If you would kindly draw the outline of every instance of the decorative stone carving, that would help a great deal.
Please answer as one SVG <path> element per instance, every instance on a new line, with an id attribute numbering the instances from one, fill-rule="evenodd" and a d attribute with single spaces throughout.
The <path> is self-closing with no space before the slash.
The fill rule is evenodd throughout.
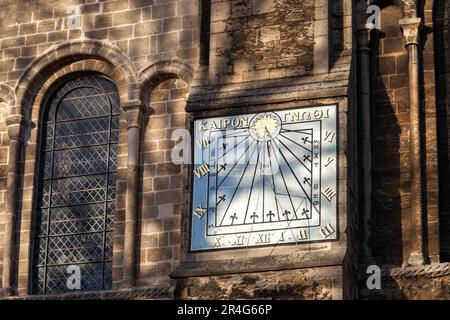
<path id="1" fill-rule="evenodd" d="M 421 18 L 409 18 L 407 19 L 400 19 L 399 23 L 403 31 L 403 33 L 405 40 L 406 46 L 413 44 L 418 45 L 419 43 L 419 33 L 421 22 Z"/>
<path id="2" fill-rule="evenodd" d="M 12 115 L 7 118 L 6 119 L 5 121 L 7 125 L 8 133 L 10 140 L 18 140 L 22 141 L 23 130 L 27 123 L 26 119 L 21 115 Z"/>

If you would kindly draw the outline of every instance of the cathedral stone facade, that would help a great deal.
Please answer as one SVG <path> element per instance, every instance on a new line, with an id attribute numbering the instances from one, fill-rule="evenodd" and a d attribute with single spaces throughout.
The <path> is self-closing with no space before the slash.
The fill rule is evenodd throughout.
<path id="1" fill-rule="evenodd" d="M 449 299 L 450 255 L 450 133 L 448 108 L 450 1 L 246 0 L 0 0 L 0 288 L 0 296 L 4 299 Z M 237 151 L 239 159 L 221 161 L 231 149 Z"/>

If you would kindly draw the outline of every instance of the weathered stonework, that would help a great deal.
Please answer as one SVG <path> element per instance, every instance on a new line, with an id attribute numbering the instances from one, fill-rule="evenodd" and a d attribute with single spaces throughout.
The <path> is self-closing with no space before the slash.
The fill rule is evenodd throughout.
<path id="1" fill-rule="evenodd" d="M 171 298 L 194 299 L 356 299 L 449 299 L 450 216 L 449 129 L 448 95 L 449 71 L 448 21 L 449 1 L 423 1 L 419 7 L 415 1 L 368 1 L 381 7 L 381 30 L 363 31 L 367 1 L 289 0 L 2 0 L 0 4 L 0 275 L 0 296 L 10 299 L 164 299 Z M 338 189 L 337 241 L 203 252 L 189 251 L 192 180 L 192 164 L 175 165 L 170 154 L 177 143 L 172 134 L 179 129 L 192 130 L 193 119 L 337 104 Z M 120 97 L 120 127 L 113 241 L 112 290 L 33 296 L 32 284 L 33 247 L 42 118 L 51 90 L 74 74 L 99 73 L 114 82 Z M 377 263 L 382 269 L 382 289 L 370 291 L 366 287 L 366 267 Z"/>
<path id="2" fill-rule="evenodd" d="M 219 34 L 213 36 L 230 43 L 229 47 L 224 43 L 216 48 L 216 59 L 225 59 L 229 67 L 223 71 L 229 70 L 228 75 L 239 81 L 263 80 L 269 78 L 276 78 L 275 74 L 286 76 L 306 75 L 311 73 L 313 66 L 313 47 L 314 43 L 313 26 L 313 19 L 314 5 L 313 1 L 300 2 L 287 0 L 267 1 L 231 1 L 230 19 L 219 22 L 226 25 L 226 33 L 223 37 Z"/>
<path id="3" fill-rule="evenodd" d="M 249 273 L 245 274 L 204 277 L 187 278 L 178 282 L 175 294 L 178 298 L 215 299 L 272 299 L 295 300 L 301 299 L 322 300 L 340 299 L 341 277 L 341 271 L 337 268 L 327 267 L 329 268 L 315 268 L 285 271 L 281 272 Z"/>

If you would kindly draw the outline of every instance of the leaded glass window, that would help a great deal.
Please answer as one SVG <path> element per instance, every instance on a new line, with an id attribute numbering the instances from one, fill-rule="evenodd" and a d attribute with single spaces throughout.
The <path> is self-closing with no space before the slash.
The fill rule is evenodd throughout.
<path id="1" fill-rule="evenodd" d="M 49 100 L 43 119 L 41 130 L 41 150 L 34 243 L 33 272 L 33 293 L 38 294 L 49 294 L 66 292 L 74 289 L 67 286 L 68 278 L 80 271 L 81 291 L 109 289 L 112 283 L 112 234 L 115 205 L 115 188 L 119 133 L 119 99 L 116 87 L 110 80 L 98 75 L 87 75 L 71 79 L 56 91 Z"/>

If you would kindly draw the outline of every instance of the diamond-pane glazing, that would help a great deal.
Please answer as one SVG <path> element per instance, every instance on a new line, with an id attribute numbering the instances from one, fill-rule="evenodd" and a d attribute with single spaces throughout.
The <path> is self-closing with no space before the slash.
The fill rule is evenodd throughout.
<path id="1" fill-rule="evenodd" d="M 116 87 L 112 82 L 101 76 L 90 75 L 78 77 L 68 81 L 54 94 L 50 102 L 43 122 L 41 143 L 42 147 L 40 176 L 36 215 L 33 263 L 33 292 L 37 294 L 51 294 L 72 291 L 67 286 L 67 280 L 72 274 L 68 269 L 69 265 L 80 269 L 82 291 L 110 289 L 112 284 L 112 234 L 115 206 L 115 193 L 119 132 L 119 99 Z"/>

